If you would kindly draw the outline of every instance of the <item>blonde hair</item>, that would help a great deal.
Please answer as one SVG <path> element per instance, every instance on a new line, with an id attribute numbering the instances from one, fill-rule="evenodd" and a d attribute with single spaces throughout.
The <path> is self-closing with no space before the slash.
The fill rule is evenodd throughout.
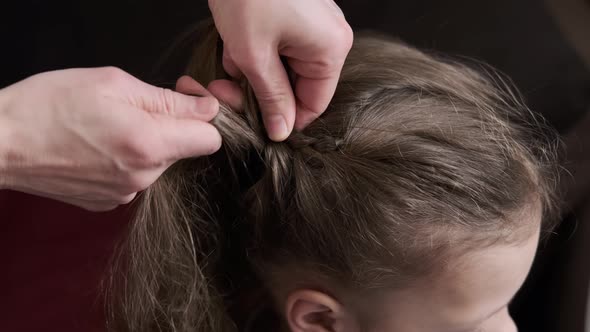
<path id="1" fill-rule="evenodd" d="M 393 40 L 382 37 L 358 36 L 345 65 L 335 96 L 326 112 L 303 131 L 293 133 L 285 142 L 277 143 L 267 140 L 254 96 L 246 81 L 242 81 L 245 101 L 245 112 L 238 113 L 223 104 L 214 123 L 223 137 L 223 148 L 212 156 L 179 161 L 139 197 L 137 212 L 118 266 L 111 329 L 122 331 L 238 331 L 241 325 L 230 312 L 237 295 L 248 281 L 263 288 L 274 280 L 267 274 L 296 264 L 311 275 L 326 278 L 349 288 L 400 287 L 416 276 L 431 274 L 442 256 L 450 251 L 449 238 L 455 251 L 484 246 L 497 241 L 518 241 L 517 231 L 526 228 L 522 220 L 511 218 L 534 199 L 542 206 L 545 216 L 556 215 L 557 137 L 541 118 L 530 111 L 502 78 L 485 66 L 483 74 L 461 63 L 422 52 Z M 216 78 L 228 78 L 222 68 L 219 36 L 210 22 L 201 27 L 187 74 L 205 84 Z M 544 222 L 544 231 L 551 230 L 552 222 Z"/>

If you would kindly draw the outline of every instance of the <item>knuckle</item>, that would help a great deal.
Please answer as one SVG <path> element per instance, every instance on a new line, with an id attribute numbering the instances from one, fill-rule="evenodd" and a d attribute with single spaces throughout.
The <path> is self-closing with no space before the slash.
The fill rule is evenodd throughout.
<path id="1" fill-rule="evenodd" d="M 129 76 L 126 72 L 121 69 L 117 67 L 111 66 L 107 66 L 109 67 L 104 67 L 100 69 L 102 81 L 106 84 L 116 84 L 125 81 L 128 77 Z"/>
<path id="2" fill-rule="evenodd" d="M 353 44 L 354 38 L 354 33 L 351 26 L 347 23 L 345 24 L 344 24 L 340 33 L 340 38 L 339 36 L 342 45 L 346 51 L 347 52 L 350 50 Z"/>
<path id="3" fill-rule="evenodd" d="M 229 47 L 225 47 L 222 56 L 222 60 L 224 64 L 228 62 L 233 63 L 234 61 L 230 53 Z"/>
<path id="4" fill-rule="evenodd" d="M 157 168 L 163 166 L 164 162 L 160 160 L 152 153 L 151 153 L 147 147 L 142 147 L 141 149 L 137 148 L 134 154 L 130 156 L 130 163 L 133 167 L 131 168 L 143 170 Z"/>
<path id="5" fill-rule="evenodd" d="M 137 175 L 132 175 L 127 178 L 120 191 L 120 194 L 115 201 L 120 202 L 122 201 L 126 203 L 120 203 L 125 204 L 129 202 L 129 201 L 133 199 L 132 195 L 137 192 L 141 191 L 147 188 L 151 184 L 146 177 Z M 131 199 L 128 198 L 131 197 Z"/>
<path id="6" fill-rule="evenodd" d="M 261 105 L 266 105 L 270 104 L 273 105 L 282 104 L 288 100 L 289 100 L 290 96 L 293 92 L 280 88 L 276 88 L 273 90 L 265 90 L 256 92 L 256 97 L 258 101 Z"/>
<path id="7" fill-rule="evenodd" d="M 176 104 L 175 94 L 172 90 L 165 88 L 159 88 L 158 93 L 159 95 L 157 99 L 158 100 L 160 101 L 160 105 L 154 105 L 157 107 L 154 109 L 158 109 L 165 113 L 170 114 L 175 110 Z"/>
<path id="8" fill-rule="evenodd" d="M 132 173 L 141 170 L 152 169 L 164 165 L 165 161 L 161 160 L 156 152 L 159 148 L 154 139 L 145 136 L 145 133 L 140 134 L 129 134 L 129 136 L 125 138 L 121 152 L 122 159 L 120 169 L 125 173 Z"/>
<path id="9" fill-rule="evenodd" d="M 136 194 L 135 192 L 131 194 L 118 197 L 114 202 L 114 204 L 119 205 L 123 205 L 128 204 L 133 201 L 136 196 Z"/>
<path id="10" fill-rule="evenodd" d="M 99 211 L 111 211 L 117 208 L 118 206 L 118 204 L 104 204 Z"/>
<path id="11" fill-rule="evenodd" d="M 89 211 L 94 212 L 99 212 L 111 210 L 114 208 L 104 204 L 94 203 L 82 203 L 84 204 L 79 204 L 79 206 Z"/>
<path id="12" fill-rule="evenodd" d="M 254 45 L 253 43 L 245 43 L 241 45 L 239 51 L 230 49 L 228 55 L 229 57 L 233 54 L 239 54 L 239 57 L 231 57 L 236 65 L 248 76 L 255 75 L 259 75 L 260 69 L 266 67 L 270 60 L 271 53 L 267 51 L 267 49 L 258 45 Z"/>
<path id="13" fill-rule="evenodd" d="M 326 49 L 330 50 L 337 59 L 344 59 L 352 47 L 353 44 L 354 36 L 352 28 L 343 19 L 342 23 L 338 24 L 335 28 L 331 30 L 331 33 L 325 45 Z"/>

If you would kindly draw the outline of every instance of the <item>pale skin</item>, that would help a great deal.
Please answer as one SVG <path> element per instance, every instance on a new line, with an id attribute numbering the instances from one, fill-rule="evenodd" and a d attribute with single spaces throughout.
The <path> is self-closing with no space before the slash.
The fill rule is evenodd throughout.
<path id="1" fill-rule="evenodd" d="M 227 80 L 215 81 L 206 89 L 195 82 L 189 84 L 192 96 L 179 92 L 151 86 L 115 67 L 62 70 L 38 74 L 0 90 L 0 189 L 10 189 L 47 197 L 94 211 L 105 211 L 127 203 L 156 180 L 170 165 L 181 159 L 212 154 L 221 146 L 221 136 L 209 122 L 218 114 L 218 98 L 239 109 L 240 102 L 236 84 Z M 330 0 L 210 0 L 209 4 L 225 45 L 224 68 L 234 77 L 245 75 L 251 82 L 259 101 L 269 137 L 276 141 L 284 140 L 294 128 L 301 129 L 324 111 L 333 95 L 344 61 L 352 43 L 352 32 L 338 7 Z M 278 66 L 281 56 L 285 56 L 296 77 L 295 90 L 291 89 L 284 66 Z"/>
<path id="2" fill-rule="evenodd" d="M 213 153 L 221 144 L 221 136 L 209 122 L 218 112 L 218 100 L 210 96 L 200 97 L 188 96 L 148 85 L 116 68 L 95 69 L 73 69 L 43 73 L 26 79 L 0 91 L 0 100 L 4 107 L 0 109 L 0 136 L 0 167 L 1 187 L 29 193 L 58 200 L 94 211 L 108 210 L 131 201 L 137 192 L 148 186 L 168 167 L 178 159 Z M 202 93 L 207 91 L 199 86 Z"/>
<path id="3" fill-rule="evenodd" d="M 282 309 L 288 331 L 295 332 L 458 332 L 516 332 L 517 328 L 508 312 L 508 305 L 525 280 L 534 259 L 539 239 L 539 227 L 535 227 L 525 238 L 514 244 L 503 243 L 472 251 L 451 261 L 445 269 L 434 277 L 419 281 L 410 287 L 394 290 L 380 290 L 361 295 L 353 290 L 349 292 L 327 294 L 314 289 L 326 289 L 323 285 L 313 289 L 294 289 L 282 301 Z M 527 216 L 535 226 L 540 224 L 540 212 L 538 211 Z"/>
<path id="4" fill-rule="evenodd" d="M 223 64 L 226 71 L 234 77 L 245 75 L 255 92 L 269 136 L 276 141 L 283 141 L 294 128 L 301 129 L 323 113 L 333 96 L 346 56 L 352 46 L 353 34 L 340 9 L 332 0 L 209 0 L 209 5 L 216 23 L 217 28 L 225 44 L 223 58 Z M 229 81 L 216 81 L 210 87 L 213 93 L 228 100 L 239 102 L 238 88 Z M 278 55 L 284 56 L 292 72 L 294 87 L 290 85 L 288 75 Z M 230 16 L 232 20 L 223 20 Z"/>

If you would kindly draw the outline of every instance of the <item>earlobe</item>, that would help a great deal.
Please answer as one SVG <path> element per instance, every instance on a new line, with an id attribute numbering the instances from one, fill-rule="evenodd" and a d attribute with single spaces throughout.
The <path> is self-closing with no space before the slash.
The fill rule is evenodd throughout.
<path id="1" fill-rule="evenodd" d="M 291 293 L 287 298 L 285 316 L 290 328 L 291 332 L 342 332 L 343 322 L 348 320 L 344 309 L 341 304 L 329 295 L 319 291 L 306 289 L 302 290 L 297 290 Z"/>

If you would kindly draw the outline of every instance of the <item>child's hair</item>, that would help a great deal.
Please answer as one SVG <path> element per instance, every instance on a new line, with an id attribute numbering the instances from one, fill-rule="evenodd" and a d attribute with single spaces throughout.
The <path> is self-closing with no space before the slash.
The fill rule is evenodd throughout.
<path id="1" fill-rule="evenodd" d="M 529 206 L 543 208 L 545 218 L 556 214 L 557 150 L 559 139 L 540 117 L 528 110 L 502 77 L 482 65 L 483 74 L 461 63 L 421 52 L 392 39 L 358 35 L 345 65 L 334 97 L 326 112 L 301 132 L 295 132 L 283 143 L 267 140 L 253 93 L 244 80 L 245 111 L 239 113 L 223 105 L 214 123 L 223 137 L 223 148 L 212 156 L 179 161 L 139 197 L 138 210 L 119 264 L 122 281 L 114 284 L 116 304 L 112 307 L 113 329 L 127 331 L 238 331 L 230 310 L 236 295 L 248 280 L 268 288 L 280 287 L 280 276 L 286 269 L 305 285 L 325 279 L 341 287 L 356 289 L 402 287 L 416 278 L 435 274 L 444 259 L 472 248 L 521 241 L 536 227 L 516 216 Z M 226 78 L 221 63 L 221 43 L 211 22 L 196 35 L 198 41 L 186 73 L 205 85 L 215 78 Z M 543 233 L 552 229 L 552 223 L 543 222 Z"/>

